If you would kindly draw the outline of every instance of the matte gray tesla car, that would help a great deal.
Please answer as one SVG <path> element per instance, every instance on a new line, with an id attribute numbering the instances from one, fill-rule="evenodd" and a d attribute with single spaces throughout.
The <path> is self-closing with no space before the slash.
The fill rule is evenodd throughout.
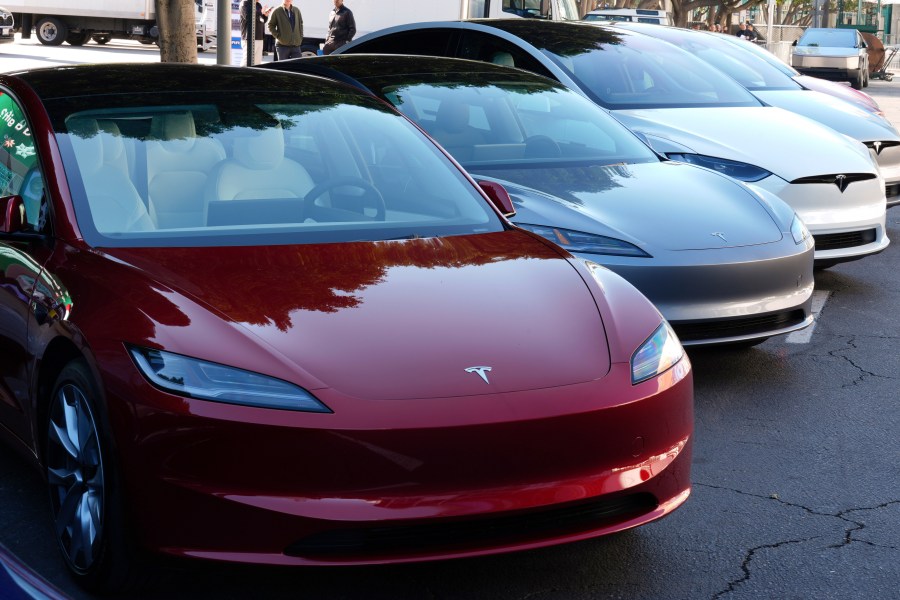
<path id="1" fill-rule="evenodd" d="M 860 89 L 869 85 L 869 67 L 867 45 L 860 31 L 850 28 L 807 28 L 798 40 L 794 42 L 791 57 L 791 65 L 802 73 L 836 81 L 848 81 L 853 89 Z"/>
<path id="2" fill-rule="evenodd" d="M 433 137 L 477 179 L 501 182 L 515 200 L 514 223 L 557 243 L 582 258 L 601 264 L 625 277 L 655 303 L 685 344 L 752 343 L 809 325 L 813 274 L 812 238 L 793 210 L 773 194 L 752 188 L 711 170 L 662 158 L 606 112 L 577 93 L 541 76 L 492 64 L 454 59 L 402 56 L 334 55 L 324 57 L 267 63 L 261 67 L 318 74 L 359 86 L 392 103 Z M 398 163 L 397 178 L 405 177 Z"/>
<path id="3" fill-rule="evenodd" d="M 885 181 L 885 191 L 888 207 L 900 204 L 900 134 L 888 120 L 831 95 L 803 88 L 799 83 L 759 55 L 755 44 L 737 43 L 727 38 L 738 38 L 709 32 L 670 27 L 662 27 L 640 23 L 614 23 L 622 27 L 675 44 L 730 76 L 763 102 L 807 117 L 861 142 L 868 148 L 877 162 Z"/>

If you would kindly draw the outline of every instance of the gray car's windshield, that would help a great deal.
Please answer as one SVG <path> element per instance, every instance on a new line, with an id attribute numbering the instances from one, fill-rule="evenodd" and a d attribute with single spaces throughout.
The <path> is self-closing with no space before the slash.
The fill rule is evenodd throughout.
<path id="1" fill-rule="evenodd" d="M 80 99 L 66 110 L 66 100 L 50 103 L 59 120 L 56 129 L 70 181 L 79 225 L 92 246 L 240 245 L 389 239 L 411 235 L 427 237 L 497 231 L 503 227 L 474 186 L 430 141 L 401 117 L 373 98 L 359 94 L 318 92 L 256 92 L 252 94 L 192 93 L 147 94 L 139 98 L 98 96 L 87 106 Z"/>
<path id="2" fill-rule="evenodd" d="M 422 127 L 466 167 L 483 166 L 580 163 L 599 164 L 615 164 L 654 161 L 659 160 L 644 143 L 605 112 L 574 92 L 549 85 L 496 80 L 489 83 L 436 83 L 388 84 L 378 92 Z"/>

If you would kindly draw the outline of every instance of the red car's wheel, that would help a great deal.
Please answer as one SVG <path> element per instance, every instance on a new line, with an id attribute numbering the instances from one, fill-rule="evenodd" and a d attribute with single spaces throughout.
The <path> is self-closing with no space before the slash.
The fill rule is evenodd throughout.
<path id="1" fill-rule="evenodd" d="M 108 591 L 129 589 L 145 579 L 140 563 L 126 540 L 113 465 L 110 459 L 108 433 L 97 404 L 100 393 L 83 360 L 74 360 L 64 367 L 56 381 L 50 401 L 47 420 L 46 472 L 51 504 L 51 515 L 58 545 L 68 567 L 80 584 L 87 589 Z"/>

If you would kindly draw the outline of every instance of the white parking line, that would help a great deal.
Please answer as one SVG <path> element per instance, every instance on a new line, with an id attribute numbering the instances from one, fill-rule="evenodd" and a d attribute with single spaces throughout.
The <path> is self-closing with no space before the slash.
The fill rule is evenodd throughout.
<path id="1" fill-rule="evenodd" d="M 828 291 L 821 291 L 817 290 L 813 292 L 811 310 L 814 317 L 813 323 L 807 328 L 789 334 L 785 339 L 785 343 L 800 344 L 804 344 L 809 343 L 817 323 L 819 315 L 832 292 Z"/>

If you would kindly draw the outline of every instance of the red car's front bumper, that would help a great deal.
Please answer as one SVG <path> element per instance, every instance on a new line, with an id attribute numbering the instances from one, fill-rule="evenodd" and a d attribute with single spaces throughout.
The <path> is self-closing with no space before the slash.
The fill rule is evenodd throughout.
<path id="1" fill-rule="evenodd" d="M 129 504 L 141 542 L 149 549 L 168 554 L 267 564 L 361 564 L 414 561 L 477 555 L 532 548 L 589 538 L 637 526 L 665 516 L 686 500 L 690 492 L 690 457 L 693 422 L 693 393 L 690 366 L 687 357 L 662 376 L 632 387 L 628 365 L 614 364 L 605 378 L 584 384 L 504 395 L 370 403 L 317 392 L 335 414 L 313 414 L 259 409 L 177 398 L 140 384 L 127 401 L 111 393 L 109 400 Z"/>

